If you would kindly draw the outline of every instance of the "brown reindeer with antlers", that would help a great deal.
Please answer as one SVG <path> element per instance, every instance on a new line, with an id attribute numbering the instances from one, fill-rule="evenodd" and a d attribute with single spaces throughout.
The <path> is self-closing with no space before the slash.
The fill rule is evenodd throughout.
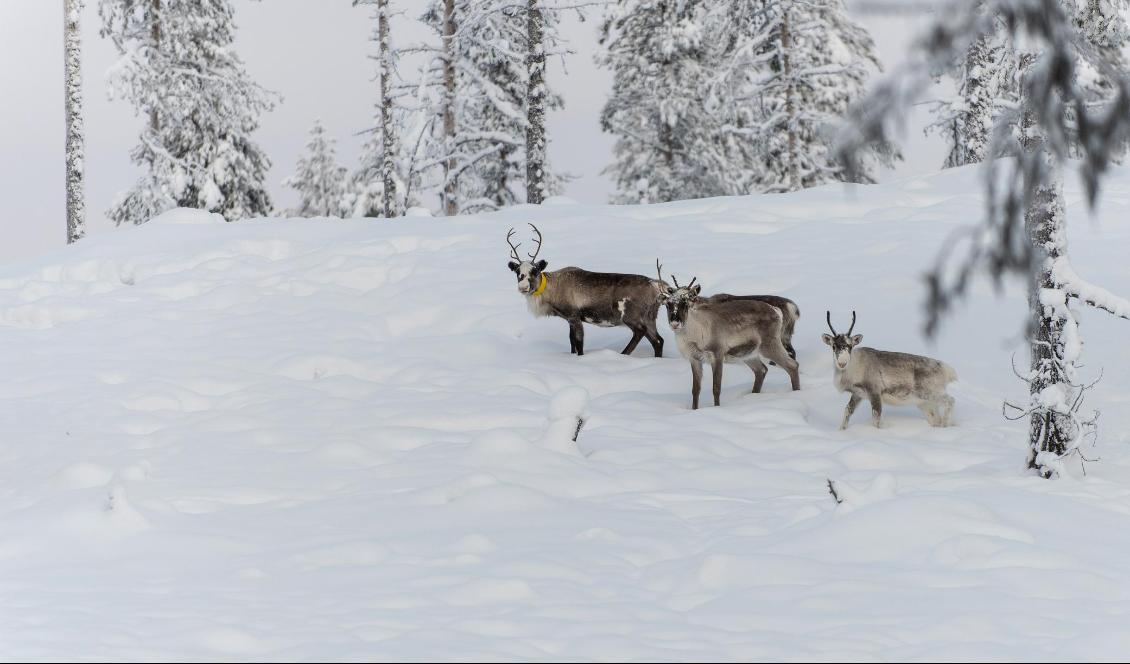
<path id="1" fill-rule="evenodd" d="M 925 415 L 930 425 L 938 427 L 950 426 L 955 399 L 946 393 L 947 384 L 958 379 L 956 373 L 948 364 L 928 357 L 898 352 L 881 351 L 865 347 L 856 348 L 862 340 L 862 335 L 852 335 L 857 316 L 853 310 L 851 326 L 846 334 L 836 333 L 828 311 L 827 322 L 832 335 L 822 334 L 822 340 L 833 350 L 834 366 L 833 382 L 837 389 L 851 394 L 842 419 L 841 429 L 846 429 L 850 418 L 861 400 L 868 399 L 872 408 L 874 426 L 881 427 L 882 405 L 916 404 Z"/>
<path id="2" fill-rule="evenodd" d="M 744 363 L 755 373 L 753 393 L 760 392 L 768 369 L 761 358 L 769 360 L 788 373 L 793 390 L 800 390 L 799 365 L 790 355 L 784 343 L 785 318 L 781 309 L 758 299 L 723 298 L 718 300 L 700 297 L 701 285 L 696 285 L 697 277 L 684 287 L 672 276 L 673 287 L 665 284 L 658 301 L 667 308 L 668 321 L 675 334 L 680 353 L 690 362 L 692 371 L 692 409 L 698 409 L 704 362 L 709 362 L 712 368 L 714 406 L 720 406 L 723 363 Z M 661 266 L 657 259 L 657 271 L 662 284 Z"/>
<path id="3" fill-rule="evenodd" d="M 656 357 L 662 357 L 664 341 L 655 327 L 659 306 L 657 296 L 665 285 L 642 275 L 591 272 L 577 267 L 566 267 L 553 272 L 546 272 L 547 261 L 537 259 L 542 243 L 542 233 L 531 223 L 535 235 L 536 249 L 524 260 L 518 253 L 519 245 L 512 243 L 513 229 L 507 235 L 512 260 L 507 264 L 517 277 L 519 292 L 525 296 L 529 310 L 535 316 L 557 316 L 569 322 L 570 351 L 578 355 L 584 355 L 584 323 L 605 327 L 625 326 L 632 330 L 633 337 L 621 353 L 630 355 L 645 336 L 652 346 Z"/>

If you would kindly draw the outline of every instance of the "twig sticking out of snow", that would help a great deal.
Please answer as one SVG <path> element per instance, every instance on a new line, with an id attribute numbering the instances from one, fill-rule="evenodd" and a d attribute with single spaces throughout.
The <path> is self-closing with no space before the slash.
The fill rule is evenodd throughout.
<path id="1" fill-rule="evenodd" d="M 831 479 L 827 479 L 827 485 L 829 492 L 837 504 L 843 503 L 843 499 L 839 495 L 835 487 L 835 483 Z"/>
<path id="2" fill-rule="evenodd" d="M 580 433 L 586 421 L 583 417 L 578 416 L 576 419 L 576 427 L 572 439 L 573 442 L 577 442 Z"/>

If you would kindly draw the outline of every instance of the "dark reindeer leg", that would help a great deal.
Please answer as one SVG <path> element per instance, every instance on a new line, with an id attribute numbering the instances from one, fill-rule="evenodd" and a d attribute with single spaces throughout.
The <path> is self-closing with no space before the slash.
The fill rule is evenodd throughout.
<path id="1" fill-rule="evenodd" d="M 692 382 L 692 410 L 697 410 L 699 406 L 699 398 L 701 387 L 703 366 L 701 361 L 691 360 Z"/>
<path id="2" fill-rule="evenodd" d="M 752 393 L 760 393 L 768 370 L 764 363 L 760 361 L 761 360 L 756 358 L 747 362 L 747 364 L 755 374 L 755 379 L 752 391 Z"/>
<path id="3" fill-rule="evenodd" d="M 644 328 L 630 327 L 633 333 L 632 339 L 621 353 L 625 355 L 631 355 L 634 351 L 645 334 Z"/>
<path id="4" fill-rule="evenodd" d="M 663 356 L 664 339 L 657 331 L 654 321 L 650 321 L 645 328 L 645 335 L 649 342 L 652 346 L 654 351 L 655 357 L 660 358 Z"/>
<path id="5" fill-rule="evenodd" d="M 570 320 L 569 322 L 570 332 L 569 330 L 570 340 L 571 352 L 579 355 L 583 355 L 583 328 L 580 321 Z"/>
<path id="6" fill-rule="evenodd" d="M 722 376 L 724 363 L 720 352 L 716 352 L 712 361 L 713 394 L 714 400 L 714 404 L 716 407 L 720 406 L 720 398 L 722 382 Z"/>

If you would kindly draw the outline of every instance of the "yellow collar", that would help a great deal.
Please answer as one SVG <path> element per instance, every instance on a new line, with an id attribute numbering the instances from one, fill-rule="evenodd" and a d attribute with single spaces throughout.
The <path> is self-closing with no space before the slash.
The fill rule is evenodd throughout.
<path id="1" fill-rule="evenodd" d="M 536 297 L 541 295 L 544 291 L 548 283 L 548 279 L 543 272 L 540 276 L 540 280 L 539 285 L 536 290 L 532 294 L 532 296 Z"/>

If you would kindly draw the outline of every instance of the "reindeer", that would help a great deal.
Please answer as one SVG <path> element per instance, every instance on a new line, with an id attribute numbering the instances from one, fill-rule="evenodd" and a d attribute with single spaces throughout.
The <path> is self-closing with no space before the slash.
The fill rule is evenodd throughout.
<path id="1" fill-rule="evenodd" d="M 647 277 L 639 275 L 592 272 L 575 267 L 566 267 L 553 272 L 546 272 L 547 261 L 537 259 L 542 245 L 542 233 L 531 222 L 537 247 L 525 260 L 519 256 L 518 247 L 510 240 L 516 231 L 510 229 L 507 238 L 512 260 L 507 264 L 517 277 L 519 292 L 525 296 L 529 310 L 535 316 L 555 316 L 565 319 L 569 325 L 570 352 L 579 356 L 584 354 L 584 333 L 582 322 L 604 327 L 627 326 L 634 335 L 622 352 L 629 356 L 645 336 L 653 348 L 656 357 L 662 357 L 664 341 L 655 327 L 659 306 L 657 298 L 662 285 Z"/>
<path id="2" fill-rule="evenodd" d="M 796 360 L 796 352 L 791 342 L 797 321 L 800 316 L 799 308 L 793 300 L 784 297 L 772 295 L 733 295 L 726 293 L 717 293 L 705 299 L 714 302 L 722 302 L 730 300 L 755 300 L 764 302 L 779 309 L 783 315 L 782 341 L 790 357 Z"/>
<path id="3" fill-rule="evenodd" d="M 928 357 L 904 353 L 883 351 L 865 347 L 856 348 L 862 339 L 862 335 L 852 335 L 857 315 L 853 310 L 851 326 L 846 334 L 840 334 L 835 331 L 828 311 L 827 322 L 832 334 L 822 334 L 822 340 L 833 350 L 834 366 L 833 383 L 838 390 L 851 394 L 839 429 L 846 429 L 850 418 L 860 402 L 866 397 L 871 403 L 874 427 L 881 427 L 882 404 L 895 405 L 914 403 L 923 412 L 931 426 L 942 427 L 950 425 L 954 401 L 946 392 L 947 384 L 957 380 L 956 372 L 947 364 Z"/>
<path id="4" fill-rule="evenodd" d="M 730 297 L 718 301 L 700 297 L 702 285 L 696 285 L 697 277 L 685 286 L 680 286 L 672 274 L 673 287 L 666 284 L 662 277 L 661 266 L 657 259 L 657 270 L 663 289 L 658 298 L 667 309 L 668 321 L 675 334 L 680 353 L 690 362 L 692 373 L 692 409 L 698 409 L 704 362 L 710 362 L 712 370 L 714 406 L 719 406 L 724 362 L 744 363 L 754 372 L 755 378 L 752 393 L 760 393 L 768 369 L 761 358 L 769 359 L 789 374 L 793 390 L 800 390 L 799 365 L 790 355 L 783 342 L 784 317 L 782 310 L 761 300 Z"/>

